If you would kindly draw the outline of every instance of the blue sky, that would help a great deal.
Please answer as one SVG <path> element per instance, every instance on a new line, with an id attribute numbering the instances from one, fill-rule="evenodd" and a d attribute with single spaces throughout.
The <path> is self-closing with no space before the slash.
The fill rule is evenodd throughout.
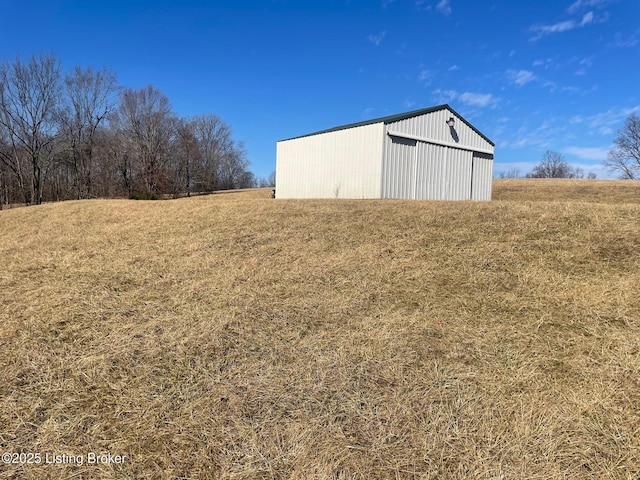
<path id="1" fill-rule="evenodd" d="M 548 148 L 562 153 L 569 162 L 606 179 L 601 163 L 628 114 L 640 111 L 640 2 L 636 0 L 367 0 L 325 0 L 150 1 L 0 0 L 4 20 L 0 38 L 0 59 L 9 60 L 42 52 L 56 52 L 66 72 L 76 65 L 112 68 L 122 86 L 136 89 L 151 84 L 166 94 L 180 117 L 212 112 L 231 125 L 235 139 L 244 141 L 254 174 L 267 177 L 275 168 L 275 141 L 335 126 L 421 108 L 448 103 L 496 143 L 495 174 L 515 168 L 523 174 L 529 171 Z"/>

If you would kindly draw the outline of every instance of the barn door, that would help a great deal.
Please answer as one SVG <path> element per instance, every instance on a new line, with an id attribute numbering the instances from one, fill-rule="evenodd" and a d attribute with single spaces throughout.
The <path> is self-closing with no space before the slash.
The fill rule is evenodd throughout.
<path id="1" fill-rule="evenodd" d="M 398 198 L 411 199 L 415 198 L 416 180 L 416 140 L 393 136 L 389 136 L 391 141 L 387 145 L 388 150 L 383 175 L 384 179 L 383 188 L 383 198 Z"/>
<path id="2" fill-rule="evenodd" d="M 414 198 L 424 200 L 469 200 L 471 195 L 471 178 L 472 156 L 471 152 L 446 146 L 431 144 L 424 142 L 418 142 L 416 186 L 416 194 Z"/>
<path id="3" fill-rule="evenodd" d="M 493 155 L 474 152 L 473 155 L 473 166 L 471 200 L 491 200 L 492 181 L 493 169 Z"/>

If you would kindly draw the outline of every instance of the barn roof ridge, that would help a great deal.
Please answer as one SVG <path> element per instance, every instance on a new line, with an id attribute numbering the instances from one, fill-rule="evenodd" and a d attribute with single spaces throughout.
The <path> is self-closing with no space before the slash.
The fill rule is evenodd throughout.
<path id="1" fill-rule="evenodd" d="M 337 131 L 363 126 L 379 123 L 383 123 L 387 124 L 425 114 L 434 112 L 445 109 L 449 110 L 463 121 L 468 126 L 493 146 L 496 146 L 493 142 L 457 112 L 447 104 L 443 104 L 435 106 L 406 112 L 372 119 L 343 125 L 330 128 L 294 137 L 281 140 L 279 141 L 286 141 Z"/>

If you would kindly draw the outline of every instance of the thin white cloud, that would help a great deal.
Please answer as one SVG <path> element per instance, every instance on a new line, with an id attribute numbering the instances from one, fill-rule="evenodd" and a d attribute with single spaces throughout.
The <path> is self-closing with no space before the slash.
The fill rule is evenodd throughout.
<path id="1" fill-rule="evenodd" d="M 381 3 L 382 8 L 385 8 L 390 5 L 394 3 L 395 3 L 396 0 L 382 0 Z"/>
<path id="2" fill-rule="evenodd" d="M 635 105 L 637 106 L 615 109 L 610 109 L 605 112 L 603 112 L 588 116 L 581 116 L 579 115 L 571 117 L 570 122 L 573 124 L 583 124 L 591 131 L 587 133 L 596 133 L 602 135 L 611 135 L 622 126 L 627 117 L 632 114 L 640 112 L 640 105 Z"/>
<path id="3" fill-rule="evenodd" d="M 440 0 L 436 6 L 436 10 L 445 15 L 449 15 L 452 13 L 452 9 L 450 4 L 450 0 Z"/>
<path id="4" fill-rule="evenodd" d="M 596 87 L 593 87 L 589 90 L 585 90 L 579 87 L 573 86 L 565 86 L 561 88 L 561 91 L 566 92 L 578 94 L 583 93 L 585 93 L 589 91 L 593 92 L 596 91 Z M 579 71 L 575 73 L 579 75 Z"/>
<path id="5" fill-rule="evenodd" d="M 425 4 L 425 0 L 416 0 L 415 3 L 416 9 L 419 11 L 428 11 L 432 9 L 432 6 L 427 4 L 426 6 Z"/>
<path id="6" fill-rule="evenodd" d="M 590 8 L 603 6 L 611 0 L 577 0 L 569 7 L 567 11 L 569 14 L 573 14 L 584 8 Z"/>
<path id="7" fill-rule="evenodd" d="M 432 92 L 432 93 L 437 96 L 439 103 L 449 103 L 455 100 L 465 105 L 477 107 L 485 107 L 492 106 L 498 103 L 498 99 L 491 94 L 468 92 L 459 93 L 454 90 L 442 90 L 438 89 Z"/>
<path id="8" fill-rule="evenodd" d="M 520 113 L 510 122 L 510 128 L 503 132 L 500 138 L 496 140 L 505 148 L 512 150 L 533 148 L 542 151 L 549 148 L 559 151 L 559 147 L 572 144 L 582 140 L 574 140 L 582 137 L 581 127 L 574 125 L 569 125 L 568 119 L 564 116 L 550 116 L 539 110 L 533 110 L 523 117 Z"/>
<path id="9" fill-rule="evenodd" d="M 549 25 L 535 25 L 531 27 L 532 32 L 533 31 L 537 33 L 531 40 L 536 40 L 546 35 L 568 31 L 577 28 L 577 23 L 573 20 L 569 20 Z"/>
<path id="10" fill-rule="evenodd" d="M 426 84 L 430 84 L 434 76 L 434 72 L 431 72 L 433 71 L 426 69 L 422 69 L 424 70 L 421 70 L 418 76 L 418 81 Z"/>
<path id="11" fill-rule="evenodd" d="M 374 34 L 370 34 L 367 38 L 367 40 L 376 46 L 378 46 L 382 41 L 386 35 L 386 31 L 383 31 L 376 35 Z"/>
<path id="12" fill-rule="evenodd" d="M 455 90 L 442 90 L 438 89 L 432 92 L 438 99 L 438 103 L 449 103 L 453 100 L 457 98 L 458 94 Z"/>
<path id="13" fill-rule="evenodd" d="M 541 125 L 534 129 L 524 126 L 518 128 L 513 136 L 513 140 L 505 145 L 511 148 L 521 148 L 528 147 L 549 148 L 552 144 L 552 140 L 555 129 L 554 125 L 550 120 L 545 120 Z"/>
<path id="14" fill-rule="evenodd" d="M 454 65 L 450 67 L 449 67 L 448 71 L 454 71 L 459 70 L 459 66 L 458 65 Z"/>
<path id="15" fill-rule="evenodd" d="M 635 31 L 632 35 L 626 36 L 621 33 L 616 33 L 613 41 L 607 45 L 620 48 L 630 48 L 634 47 L 639 44 L 640 29 Z"/>
<path id="16" fill-rule="evenodd" d="M 517 86 L 523 86 L 537 79 L 537 78 L 533 72 L 526 70 L 507 70 L 507 77 L 509 81 Z"/>
<path id="17" fill-rule="evenodd" d="M 495 102 L 495 98 L 490 94 L 482 94 L 469 92 L 465 92 L 459 95 L 458 100 L 464 104 L 472 106 L 485 107 Z"/>
<path id="18" fill-rule="evenodd" d="M 560 33 L 580 28 L 596 23 L 600 23 L 606 21 L 608 17 L 606 13 L 597 18 L 592 10 L 586 13 L 585 13 L 580 20 L 574 19 L 564 21 L 549 25 L 537 24 L 530 27 L 530 31 L 534 32 L 534 36 L 530 38 L 530 41 L 536 41 L 545 36 L 556 33 Z"/>
<path id="19" fill-rule="evenodd" d="M 591 11 L 584 14 L 582 20 L 579 25 L 581 27 L 591 24 L 594 20 L 594 15 L 592 11 Z"/>
<path id="20" fill-rule="evenodd" d="M 577 71 L 574 72 L 575 75 L 581 76 L 586 75 L 587 72 L 587 68 L 591 66 L 593 63 L 593 56 L 591 57 L 586 57 L 579 61 L 578 63 L 579 67 Z"/>
<path id="21" fill-rule="evenodd" d="M 553 59 L 549 58 L 546 58 L 542 59 L 538 59 L 533 62 L 532 66 L 535 67 L 541 67 L 547 70 L 552 68 L 557 69 L 558 65 L 559 64 L 555 63 Z"/>
<path id="22" fill-rule="evenodd" d="M 593 147 L 589 147 L 569 146 L 562 149 L 563 152 L 568 154 L 573 155 L 579 158 L 587 160 L 592 160 L 601 161 L 606 159 L 608 152 L 608 148 Z"/>

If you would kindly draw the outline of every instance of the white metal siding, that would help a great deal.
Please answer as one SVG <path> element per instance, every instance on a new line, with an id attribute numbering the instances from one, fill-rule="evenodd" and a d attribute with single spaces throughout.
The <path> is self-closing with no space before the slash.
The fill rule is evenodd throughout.
<path id="1" fill-rule="evenodd" d="M 383 140 L 384 142 L 384 123 L 378 123 L 277 142 L 276 165 L 276 198 L 380 198 Z"/>
<path id="2" fill-rule="evenodd" d="M 385 155 L 382 174 L 383 198 L 409 198 L 433 200 L 490 200 L 493 169 L 493 158 L 494 146 L 455 114 L 445 109 L 386 124 Z M 404 153 L 405 159 L 400 162 L 398 150 L 399 138 L 404 138 L 406 142 L 415 142 L 415 146 L 412 154 Z M 454 125 L 451 129 L 446 122 L 450 117 L 454 117 Z M 407 166 L 410 157 L 414 160 L 414 169 Z M 406 176 L 404 183 L 399 179 L 402 175 Z M 411 188 L 406 186 L 407 181 L 413 184 Z"/>
<path id="3" fill-rule="evenodd" d="M 487 201 L 491 200 L 493 175 L 493 155 L 484 154 L 476 152 L 473 156 L 473 167 L 472 190 L 472 199 L 475 200 Z"/>
<path id="4" fill-rule="evenodd" d="M 417 198 L 427 200 L 439 200 L 444 198 L 444 184 L 443 180 L 447 174 L 447 162 L 444 156 L 444 151 L 446 147 L 439 146 L 423 142 L 419 142 L 418 147 L 418 175 Z"/>
<path id="5" fill-rule="evenodd" d="M 437 111 L 387 124 L 387 132 L 404 134 L 430 140 L 433 143 L 444 145 L 457 146 L 474 151 L 484 151 L 491 154 L 494 150 L 494 147 L 473 129 L 466 124 L 462 119 L 446 108 Z M 454 117 L 454 125 L 452 130 L 446 123 L 450 117 Z"/>
<path id="6" fill-rule="evenodd" d="M 447 165 L 445 174 L 442 179 L 444 184 L 442 200 L 469 200 L 471 196 L 472 152 L 446 147 L 439 147 L 447 150 L 442 156 Z"/>
<path id="7" fill-rule="evenodd" d="M 382 198 L 402 198 L 409 199 L 414 198 L 416 165 L 416 141 L 397 137 L 391 137 L 386 143 L 387 146 L 383 163 L 383 174 L 384 182 L 382 188 Z"/>
<path id="8" fill-rule="evenodd" d="M 383 198 L 419 199 L 424 200 L 469 200 L 471 196 L 471 184 L 472 152 L 395 137 L 390 137 L 387 142 L 385 159 L 383 163 Z"/>

